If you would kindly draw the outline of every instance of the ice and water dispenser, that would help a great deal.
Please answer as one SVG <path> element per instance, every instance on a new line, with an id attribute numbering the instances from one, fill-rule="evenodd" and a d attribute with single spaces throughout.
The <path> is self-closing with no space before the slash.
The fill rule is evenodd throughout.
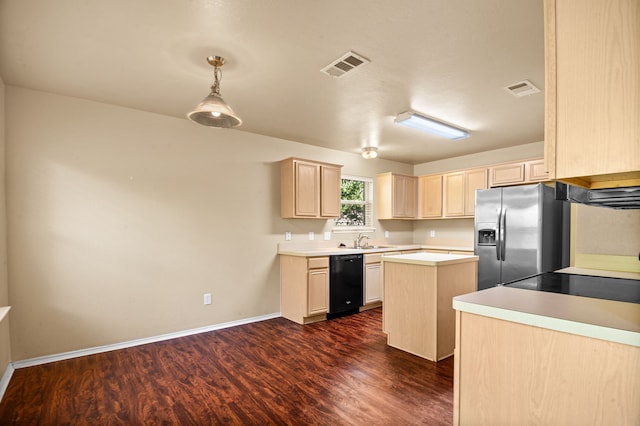
<path id="1" fill-rule="evenodd" d="M 496 246 L 496 223 L 477 223 L 477 244 L 480 246 Z"/>

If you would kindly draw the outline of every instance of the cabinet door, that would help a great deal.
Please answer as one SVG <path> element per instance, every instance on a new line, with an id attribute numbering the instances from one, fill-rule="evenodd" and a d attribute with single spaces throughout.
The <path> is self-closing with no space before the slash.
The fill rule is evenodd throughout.
<path id="1" fill-rule="evenodd" d="M 416 218 L 417 214 L 417 178 L 413 176 L 405 176 L 405 218 Z"/>
<path id="2" fill-rule="evenodd" d="M 469 170 L 465 172 L 465 189 L 464 216 L 474 216 L 475 212 L 475 198 L 476 190 L 481 189 L 487 189 L 487 169 L 481 169 Z"/>
<path id="3" fill-rule="evenodd" d="M 403 218 L 407 216 L 406 209 L 406 200 L 407 194 L 406 181 L 406 177 L 401 175 L 392 175 L 392 213 L 393 217 L 399 218 Z"/>
<path id="4" fill-rule="evenodd" d="M 525 178 L 527 182 L 536 182 L 541 181 L 548 180 L 548 173 L 545 169 L 544 160 L 537 160 L 535 161 L 530 161 L 525 163 Z"/>
<path id="5" fill-rule="evenodd" d="M 587 177 L 616 173 L 631 173 L 630 177 L 640 178 L 640 21 L 638 0 L 545 0 L 546 75 L 547 79 L 545 134 L 545 148 L 550 170 L 555 166 L 555 179 Z"/>
<path id="6" fill-rule="evenodd" d="M 495 166 L 490 168 L 490 183 L 491 187 L 508 185 L 521 184 L 525 182 L 525 170 L 524 163 L 520 162 L 518 163 L 514 163 Z"/>
<path id="7" fill-rule="evenodd" d="M 444 175 L 444 200 L 445 198 L 444 213 L 444 217 L 455 217 L 464 215 L 464 201 L 465 197 L 464 188 L 464 172 L 458 172 Z"/>
<path id="8" fill-rule="evenodd" d="M 308 274 L 308 298 L 307 315 L 312 315 L 324 313 L 328 311 L 329 283 L 329 273 L 328 269 L 319 269 L 317 270 L 310 270 Z"/>
<path id="9" fill-rule="evenodd" d="M 320 202 L 321 208 L 321 217 L 340 217 L 341 199 L 341 170 L 342 169 L 328 166 L 321 166 L 320 172 L 321 174 L 321 198 Z"/>
<path id="10" fill-rule="evenodd" d="M 299 162 L 295 163 L 295 196 L 296 216 L 315 217 L 319 216 L 319 200 L 320 196 L 319 191 L 320 186 L 319 177 L 319 165 L 311 163 Z"/>
<path id="11" fill-rule="evenodd" d="M 434 218 L 442 216 L 442 175 L 433 175 L 431 176 L 421 176 L 418 181 L 419 195 L 419 217 L 424 218 Z"/>
<path id="12" fill-rule="evenodd" d="M 382 300 L 382 294 L 381 263 L 374 263 L 372 264 L 367 264 L 365 268 L 365 288 L 364 305 Z"/>

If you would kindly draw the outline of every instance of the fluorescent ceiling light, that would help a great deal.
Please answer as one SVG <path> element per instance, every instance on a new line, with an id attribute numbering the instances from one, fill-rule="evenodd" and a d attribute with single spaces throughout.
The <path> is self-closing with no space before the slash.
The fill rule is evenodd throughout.
<path id="1" fill-rule="evenodd" d="M 421 115 L 415 112 L 410 111 L 399 114 L 395 119 L 394 122 L 405 126 L 424 131 L 447 138 L 453 140 L 457 140 L 469 137 L 470 133 L 466 131 L 441 122 Z"/>

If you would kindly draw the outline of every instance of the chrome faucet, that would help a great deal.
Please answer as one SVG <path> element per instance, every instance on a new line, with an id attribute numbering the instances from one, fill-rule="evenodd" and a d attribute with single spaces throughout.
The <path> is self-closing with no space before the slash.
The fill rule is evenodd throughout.
<path id="1" fill-rule="evenodd" d="M 361 248 L 362 246 L 362 240 L 364 239 L 368 239 L 370 238 L 366 235 L 363 235 L 360 233 L 357 238 L 356 240 L 356 244 L 355 248 Z"/>

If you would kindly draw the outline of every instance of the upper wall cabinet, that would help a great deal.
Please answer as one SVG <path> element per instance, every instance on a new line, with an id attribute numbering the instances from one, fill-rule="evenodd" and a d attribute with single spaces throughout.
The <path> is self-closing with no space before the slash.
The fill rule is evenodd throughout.
<path id="1" fill-rule="evenodd" d="M 479 168 L 446 174 L 443 179 L 444 193 L 444 217 L 473 217 L 475 213 L 475 193 L 477 189 L 487 189 L 487 168 Z"/>
<path id="2" fill-rule="evenodd" d="M 378 219 L 415 219 L 417 215 L 417 177 L 392 173 L 384 173 L 377 175 L 377 205 Z"/>
<path id="3" fill-rule="evenodd" d="M 551 179 L 557 179 L 592 188 L 614 187 L 640 184 L 640 4 L 637 0 L 544 0 L 545 30 L 545 160 Z"/>
<path id="4" fill-rule="evenodd" d="M 334 218 L 340 216 L 341 193 L 340 186 L 342 165 L 329 164 L 294 158 L 289 158 L 281 161 L 281 217 L 286 218 Z"/>
<path id="5" fill-rule="evenodd" d="M 523 184 L 539 182 L 548 180 L 548 174 L 545 170 L 544 165 L 544 160 L 534 160 L 496 165 L 489 168 L 489 184 L 491 187 Z"/>
<path id="6" fill-rule="evenodd" d="M 442 189 L 443 175 L 436 175 L 420 176 L 418 179 L 418 205 L 419 203 L 418 214 L 419 218 L 423 218 L 427 219 L 432 218 L 438 218 L 442 217 L 442 197 L 443 193 Z"/>

